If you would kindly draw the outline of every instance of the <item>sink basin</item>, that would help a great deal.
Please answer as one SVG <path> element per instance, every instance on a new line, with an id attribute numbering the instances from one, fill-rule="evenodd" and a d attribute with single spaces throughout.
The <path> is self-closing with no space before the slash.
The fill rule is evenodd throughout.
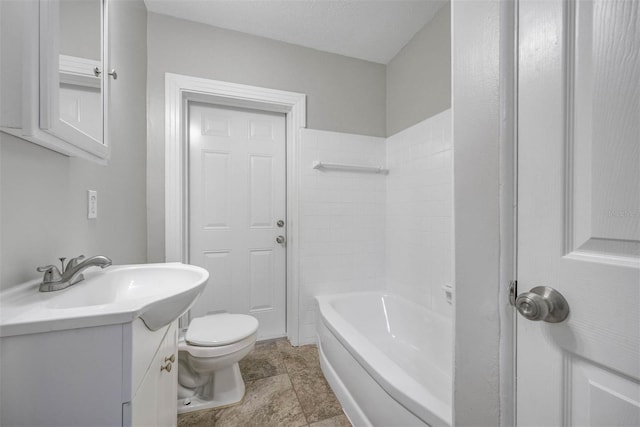
<path id="1" fill-rule="evenodd" d="M 44 293 L 38 292 L 39 280 L 30 281 L 0 293 L 0 337 L 23 334 L 130 322 L 139 317 L 150 330 L 156 330 L 170 323 L 186 312 L 204 289 L 209 276 L 207 271 L 199 267 L 178 263 L 112 266 L 105 269 L 91 268 L 84 272 L 85 280 L 63 290 Z"/>

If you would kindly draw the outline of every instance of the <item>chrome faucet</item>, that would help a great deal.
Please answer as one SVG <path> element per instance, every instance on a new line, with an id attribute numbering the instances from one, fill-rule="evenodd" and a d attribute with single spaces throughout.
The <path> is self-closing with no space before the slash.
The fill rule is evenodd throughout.
<path id="1" fill-rule="evenodd" d="M 84 255 L 79 256 L 71 259 L 67 264 L 65 269 L 64 262 L 67 258 L 60 258 L 62 273 L 55 265 L 50 265 L 36 268 L 38 272 L 44 272 L 44 276 L 39 288 L 40 292 L 49 292 L 64 289 L 85 279 L 82 273 L 87 267 L 97 266 L 104 268 L 112 264 L 111 259 L 105 256 L 100 255 L 85 259 Z"/>

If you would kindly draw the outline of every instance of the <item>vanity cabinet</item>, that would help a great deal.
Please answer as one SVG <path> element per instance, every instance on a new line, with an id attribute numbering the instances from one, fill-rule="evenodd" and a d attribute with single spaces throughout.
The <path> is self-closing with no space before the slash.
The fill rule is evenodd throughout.
<path id="1" fill-rule="evenodd" d="M 109 86 L 118 73 L 109 68 L 108 57 L 108 0 L 22 0 L 18 1 L 0 1 L 0 130 L 23 139 L 40 145 L 68 156 L 79 157 L 105 164 L 109 160 L 110 151 L 108 134 Z"/>
<path id="2" fill-rule="evenodd" d="M 4 337 L 0 338 L 0 425 L 33 427 L 57 425 L 74 426 L 175 426 L 177 422 L 177 321 L 152 332 L 137 318 L 130 323 L 72 329 Z"/>
<path id="3" fill-rule="evenodd" d="M 141 341 L 148 341 L 145 345 L 133 344 L 133 394 L 131 405 L 125 405 L 125 409 L 132 408 L 132 426 L 163 426 L 176 425 L 177 409 L 177 322 L 174 322 L 164 335 L 149 363 L 149 356 L 155 347 L 155 342 L 163 333 L 151 333 L 143 326 L 137 335 L 134 330 L 134 343 Z"/>

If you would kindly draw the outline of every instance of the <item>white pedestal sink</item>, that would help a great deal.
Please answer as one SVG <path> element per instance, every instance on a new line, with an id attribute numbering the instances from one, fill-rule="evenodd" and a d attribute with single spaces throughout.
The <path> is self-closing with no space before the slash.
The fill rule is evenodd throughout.
<path id="1" fill-rule="evenodd" d="M 203 292 L 209 273 L 202 268 L 178 263 L 164 264 L 127 265 L 85 270 L 85 280 L 60 291 L 38 292 L 39 280 L 31 281 L 0 292 L 0 425 L 42 426 L 47 425 L 175 425 L 177 413 L 177 320 Z"/>

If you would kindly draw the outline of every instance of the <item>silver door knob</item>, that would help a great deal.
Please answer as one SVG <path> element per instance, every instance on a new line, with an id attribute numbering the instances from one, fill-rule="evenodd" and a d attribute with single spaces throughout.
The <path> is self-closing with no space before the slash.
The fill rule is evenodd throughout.
<path id="1" fill-rule="evenodd" d="M 565 298 L 557 291 L 551 287 L 543 286 L 538 286 L 533 288 L 528 292 L 520 294 L 515 301 L 515 305 L 521 315 L 529 320 L 540 321 L 540 320 L 551 323 L 558 323 L 564 321 L 567 317 L 569 313 L 569 305 Z"/>
<path id="2" fill-rule="evenodd" d="M 276 237 L 276 242 L 280 244 L 281 244 L 285 243 L 285 239 L 286 240 L 284 236 L 280 235 Z"/>
<path id="3" fill-rule="evenodd" d="M 284 220 L 278 220 L 276 224 L 280 228 L 284 227 L 285 223 Z"/>

